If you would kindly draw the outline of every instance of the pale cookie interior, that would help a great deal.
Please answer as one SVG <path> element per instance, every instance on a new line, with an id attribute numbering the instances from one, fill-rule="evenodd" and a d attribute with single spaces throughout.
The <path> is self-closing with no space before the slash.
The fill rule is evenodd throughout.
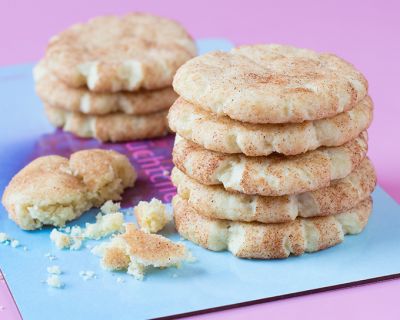
<path id="1" fill-rule="evenodd" d="M 134 209 L 134 213 L 136 217 L 138 225 L 140 226 L 140 229 L 148 233 L 156 233 L 164 228 L 168 222 L 172 221 L 172 216 L 168 214 L 166 207 L 160 200 L 153 198 L 150 202 L 140 201 Z"/>

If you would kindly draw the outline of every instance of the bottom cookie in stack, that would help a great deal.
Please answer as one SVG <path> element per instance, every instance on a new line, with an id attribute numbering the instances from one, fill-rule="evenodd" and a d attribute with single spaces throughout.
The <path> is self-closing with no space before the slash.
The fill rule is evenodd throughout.
<path id="1" fill-rule="evenodd" d="M 142 115 L 133 115 L 120 112 L 102 115 L 91 115 L 75 112 L 67 111 L 63 109 L 45 105 L 45 112 L 51 124 L 64 130 L 72 133 L 80 137 L 89 138 L 95 138 L 102 141 L 110 141 L 112 142 L 145 139 L 164 136 L 169 132 L 166 116 L 167 116 L 168 110 Z"/>
<path id="2" fill-rule="evenodd" d="M 245 222 L 215 219 L 203 216 L 178 194 L 173 200 L 174 217 L 177 230 L 181 236 L 205 248 L 216 251 L 228 250 L 236 256 L 243 258 L 268 259 L 287 258 L 290 254 L 300 255 L 306 252 L 313 252 L 325 249 L 340 243 L 344 240 L 344 235 L 360 233 L 367 224 L 372 208 L 372 197 L 367 198 L 350 210 L 331 216 L 307 218 L 297 218 L 293 221 L 284 223 L 268 224 L 253 222 Z"/>
<path id="3" fill-rule="evenodd" d="M 361 232 L 367 223 L 372 207 L 372 201 L 370 195 L 376 186 L 376 175 L 370 160 L 366 158 L 345 178 L 333 181 L 328 187 L 298 194 L 279 196 L 270 196 L 248 195 L 237 192 L 226 191 L 222 186 L 212 186 L 204 185 L 189 177 L 175 167 L 170 178 L 179 191 L 173 202 L 175 222 L 178 231 L 183 237 L 208 249 L 216 251 L 228 250 L 238 257 L 263 259 L 286 258 L 291 254 L 296 255 L 321 250 L 335 245 L 343 241 L 345 234 L 355 234 Z"/>

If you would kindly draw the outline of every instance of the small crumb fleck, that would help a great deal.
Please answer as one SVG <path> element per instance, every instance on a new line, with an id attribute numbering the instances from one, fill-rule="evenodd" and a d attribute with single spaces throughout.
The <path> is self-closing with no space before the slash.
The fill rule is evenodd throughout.
<path id="1" fill-rule="evenodd" d="M 116 280 L 117 283 L 124 283 L 125 281 L 123 278 L 119 277 L 117 277 Z"/>
<path id="2" fill-rule="evenodd" d="M 64 284 L 60 279 L 58 275 L 53 274 L 49 276 L 46 281 L 47 285 L 54 288 L 63 288 L 64 286 Z"/>
<path id="3" fill-rule="evenodd" d="M 172 276 L 172 278 L 177 278 L 178 276 L 177 272 L 176 274 L 175 272 Z"/>
<path id="4" fill-rule="evenodd" d="M 61 268 L 57 265 L 55 265 L 47 267 L 47 272 L 51 274 L 55 274 L 59 275 L 62 274 Z"/>
<path id="5" fill-rule="evenodd" d="M 168 170 L 164 170 L 163 173 L 164 176 L 169 176 L 170 174 L 170 172 Z"/>
<path id="6" fill-rule="evenodd" d="M 29 248 L 26 246 L 24 246 L 23 249 L 25 251 L 29 251 Z"/>
<path id="7" fill-rule="evenodd" d="M 6 233 L 2 232 L 0 232 L 0 243 L 5 243 L 10 240 L 10 238 Z"/>
<path id="8" fill-rule="evenodd" d="M 50 253 L 46 253 L 45 256 L 46 257 L 51 261 L 55 260 L 58 258 Z"/>
<path id="9" fill-rule="evenodd" d="M 89 271 L 81 271 L 79 274 L 83 279 L 85 281 L 93 279 L 96 279 L 97 277 L 94 271 L 93 271 L 87 270 Z"/>
<path id="10" fill-rule="evenodd" d="M 12 240 L 10 244 L 11 244 L 11 247 L 16 248 L 20 245 L 19 241 L 14 239 L 15 240 Z"/>

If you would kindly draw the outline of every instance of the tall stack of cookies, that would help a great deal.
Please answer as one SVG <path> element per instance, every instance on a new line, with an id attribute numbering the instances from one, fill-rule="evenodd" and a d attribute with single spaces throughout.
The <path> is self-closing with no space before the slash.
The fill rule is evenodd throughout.
<path id="1" fill-rule="evenodd" d="M 194 41 L 178 23 L 167 19 L 145 14 L 136 13 L 121 17 L 111 16 L 95 18 L 84 24 L 76 24 L 51 39 L 44 58 L 35 68 L 34 75 L 37 93 L 44 103 L 47 116 L 50 122 L 55 126 L 71 132 L 80 137 L 94 137 L 102 141 L 122 141 L 156 137 L 165 135 L 168 131 L 166 116 L 169 108 L 177 97 L 172 88 L 172 79 L 177 69 L 184 63 L 196 55 L 196 47 Z"/>
<path id="2" fill-rule="evenodd" d="M 366 78 L 350 64 L 332 54 L 321 54 L 308 50 L 278 45 L 241 46 L 228 52 L 214 52 L 192 59 L 178 70 L 173 83 L 174 89 L 180 96 L 171 108 L 168 116 L 170 128 L 177 133 L 173 154 L 174 167 L 171 179 L 179 191 L 173 200 L 174 214 L 177 230 L 183 237 L 211 250 L 228 250 L 238 257 L 266 259 L 281 258 L 321 250 L 342 242 L 345 234 L 357 234 L 365 228 L 372 209 L 371 195 L 376 183 L 374 168 L 367 157 L 367 129 L 372 121 L 373 103 L 367 92 L 368 86 Z"/>

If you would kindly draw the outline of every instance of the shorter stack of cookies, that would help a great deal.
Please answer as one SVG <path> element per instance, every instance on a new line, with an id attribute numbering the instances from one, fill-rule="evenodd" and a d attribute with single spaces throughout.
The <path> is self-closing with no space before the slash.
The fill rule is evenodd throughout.
<path id="1" fill-rule="evenodd" d="M 368 94 L 368 85 L 364 76 L 350 64 L 331 54 L 321 54 L 308 50 L 278 45 L 242 46 L 229 52 L 214 52 L 192 59 L 178 70 L 173 83 L 174 89 L 180 96 L 171 108 L 168 116 L 170 128 L 177 133 L 173 154 L 174 167 L 171 178 L 178 191 L 173 201 L 175 223 L 178 231 L 183 237 L 211 250 L 228 250 L 238 257 L 266 259 L 281 258 L 321 250 L 342 242 L 345 234 L 355 234 L 361 232 L 367 224 L 372 207 L 371 194 L 376 184 L 375 170 L 367 157 L 367 129 L 372 121 L 373 104 Z"/>
<path id="2" fill-rule="evenodd" d="M 169 108 L 177 97 L 172 88 L 172 79 L 177 69 L 184 63 L 196 55 L 196 47 L 194 41 L 178 23 L 167 19 L 145 14 L 131 14 L 122 17 L 110 16 L 95 18 L 84 24 L 77 24 L 64 31 L 50 40 L 45 56 L 34 69 L 34 76 L 37 93 L 43 102 L 48 119 L 55 126 L 71 132 L 80 137 L 93 137 L 103 141 L 123 141 L 157 137 L 167 134 L 168 128 L 166 117 Z"/>

